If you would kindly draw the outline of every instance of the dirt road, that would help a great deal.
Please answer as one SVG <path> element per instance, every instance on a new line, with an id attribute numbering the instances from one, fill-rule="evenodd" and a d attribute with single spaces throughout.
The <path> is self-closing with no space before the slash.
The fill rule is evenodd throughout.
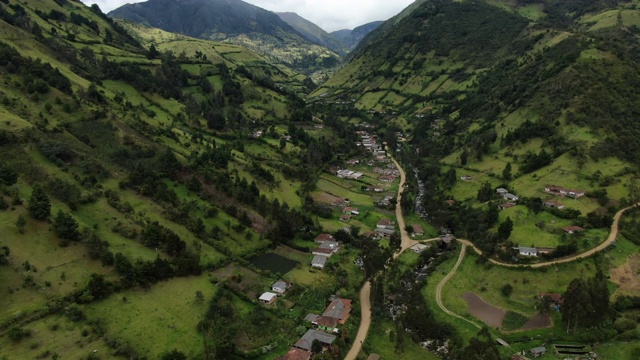
<path id="1" fill-rule="evenodd" d="M 539 268 L 557 264 L 570 262 L 589 257 L 609 247 L 617 238 L 619 227 L 619 221 L 624 212 L 640 205 L 639 203 L 620 210 L 615 215 L 608 238 L 602 243 L 596 247 L 583 253 L 578 254 L 568 257 L 551 261 L 532 264 L 516 264 L 506 263 L 493 259 L 489 259 L 490 262 L 497 265 L 507 267 L 520 267 Z M 465 245 L 472 247 L 476 253 L 482 255 L 482 251 L 476 247 L 474 244 L 467 240 L 462 239 L 458 239 L 458 241 Z"/>
<path id="2" fill-rule="evenodd" d="M 436 300 L 439 307 L 446 313 L 454 317 L 458 318 L 471 324 L 478 328 L 482 328 L 479 325 L 451 311 L 445 307 L 442 301 L 442 290 L 444 286 L 448 281 L 455 273 L 462 262 L 464 258 L 466 251 L 467 246 L 463 243 L 461 247 L 460 254 L 456 263 L 454 267 L 449 274 L 447 274 L 443 280 L 439 284 L 436 291 Z"/>
<path id="3" fill-rule="evenodd" d="M 366 339 L 371 323 L 371 310 L 370 295 L 371 285 L 369 281 L 364 284 L 360 292 L 361 320 L 356 337 L 351 348 L 344 359 L 347 360 L 355 360 L 357 356 L 360 352 L 363 344 Z M 401 250 L 393 255 L 395 260 L 404 251 L 419 242 L 412 239 L 405 229 L 405 224 L 402 209 L 400 205 L 402 193 L 404 189 L 404 185 L 406 180 L 406 175 L 404 171 L 397 161 L 392 157 L 390 157 L 396 166 L 400 173 L 400 184 L 398 189 L 396 209 L 396 217 L 401 236 Z M 387 153 L 390 154 L 389 150 L 387 147 Z"/>
<path id="4" fill-rule="evenodd" d="M 368 280 L 360 291 L 361 320 L 358 331 L 351 348 L 344 359 L 347 360 L 355 360 L 361 350 L 363 342 L 365 341 L 371 324 L 371 311 L 370 296 L 371 284 Z"/>

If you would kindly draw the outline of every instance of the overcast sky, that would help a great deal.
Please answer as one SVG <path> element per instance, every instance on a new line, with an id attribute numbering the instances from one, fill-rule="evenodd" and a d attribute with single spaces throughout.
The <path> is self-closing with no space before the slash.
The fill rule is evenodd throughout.
<path id="1" fill-rule="evenodd" d="M 387 19 L 395 15 L 415 0 L 243 0 L 247 2 L 271 11 L 280 12 L 294 12 L 308 20 L 313 22 L 329 32 L 342 29 L 350 29 L 374 21 Z M 127 3 L 143 2 L 140 0 L 81 0 L 87 4 L 97 3 L 105 14 L 110 11 Z"/>

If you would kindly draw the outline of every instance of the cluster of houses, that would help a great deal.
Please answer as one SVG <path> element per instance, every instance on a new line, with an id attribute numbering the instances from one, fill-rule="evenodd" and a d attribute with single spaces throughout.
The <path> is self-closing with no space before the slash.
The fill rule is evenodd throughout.
<path id="1" fill-rule="evenodd" d="M 503 188 L 497 188 L 496 191 L 497 195 L 501 197 L 508 202 L 504 203 L 503 203 L 499 205 L 500 209 L 503 210 L 512 207 L 516 206 L 516 204 L 519 199 L 520 198 L 516 195 L 511 193 L 507 189 Z"/>
<path id="2" fill-rule="evenodd" d="M 380 177 L 377 179 L 384 182 L 393 182 L 396 178 L 400 176 L 400 171 L 396 168 L 394 164 L 390 163 L 389 163 L 387 167 L 385 169 L 377 167 L 373 169 L 373 173 L 380 174 Z"/>
<path id="3" fill-rule="evenodd" d="M 309 360 L 313 354 L 312 350 L 314 342 L 318 342 L 324 351 L 330 347 L 338 337 L 334 334 L 339 334 L 339 325 L 344 325 L 349 318 L 351 310 L 351 300 L 337 297 L 331 297 L 330 303 L 321 315 L 315 314 L 309 314 L 305 317 L 305 321 L 311 324 L 312 328 L 307 331 L 284 356 L 277 358 L 277 360 Z"/>
<path id="4" fill-rule="evenodd" d="M 319 244 L 312 252 L 313 258 L 311 262 L 311 267 L 323 270 L 329 258 L 334 254 L 339 251 L 340 247 L 340 243 L 336 241 L 333 236 L 329 234 L 324 233 L 319 235 L 315 238 L 315 242 Z"/>
<path id="5" fill-rule="evenodd" d="M 570 197 L 576 199 L 585 196 L 585 191 L 573 189 L 564 188 L 564 187 L 553 185 L 549 185 L 545 187 L 545 192 L 559 196 L 566 197 Z"/>
<path id="6" fill-rule="evenodd" d="M 291 284 L 283 280 L 279 280 L 271 286 L 271 291 L 263 293 L 259 298 L 260 302 L 266 305 L 274 303 L 277 299 L 277 297 L 282 295 L 290 288 Z"/>

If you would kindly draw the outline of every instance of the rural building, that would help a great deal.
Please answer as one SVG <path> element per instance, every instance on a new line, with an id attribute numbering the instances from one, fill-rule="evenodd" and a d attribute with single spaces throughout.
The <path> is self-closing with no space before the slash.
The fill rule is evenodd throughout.
<path id="1" fill-rule="evenodd" d="M 342 211 L 343 214 L 347 214 L 358 215 L 359 213 L 358 209 L 354 207 L 344 207 Z"/>
<path id="2" fill-rule="evenodd" d="M 327 241 L 322 243 L 312 251 L 313 255 L 316 255 L 325 256 L 329 257 L 335 253 L 339 250 L 339 243 L 334 241 Z"/>
<path id="3" fill-rule="evenodd" d="M 314 340 L 318 340 L 324 347 L 330 347 L 336 339 L 336 335 L 327 334 L 327 333 L 312 329 L 310 329 L 296 342 L 295 347 L 299 348 L 304 350 L 311 351 L 312 344 Z"/>
<path id="4" fill-rule="evenodd" d="M 315 241 L 319 243 L 327 241 L 334 241 L 334 237 L 332 235 L 325 233 L 323 233 L 316 236 Z"/>
<path id="5" fill-rule="evenodd" d="M 564 227 L 563 230 L 565 233 L 572 234 L 584 231 L 584 229 L 578 226 L 567 226 L 569 227 Z"/>
<path id="6" fill-rule="evenodd" d="M 542 204 L 546 207 L 552 208 L 563 209 L 565 208 L 565 205 L 559 202 L 551 200 L 547 200 Z"/>
<path id="7" fill-rule="evenodd" d="M 282 280 L 278 280 L 277 282 L 273 284 L 271 288 L 274 293 L 280 294 L 284 294 L 291 285 L 292 284 Z"/>
<path id="8" fill-rule="evenodd" d="M 498 205 L 498 206 L 500 210 L 504 210 L 509 208 L 517 206 L 515 203 L 508 202 Z"/>
<path id="9" fill-rule="evenodd" d="M 284 355 L 281 357 L 276 358 L 276 360 L 310 360 L 313 353 L 310 351 L 305 350 L 297 348 L 291 348 L 288 353 Z"/>
<path id="10" fill-rule="evenodd" d="M 379 180 L 385 182 L 392 182 L 394 181 L 396 177 L 392 175 L 383 175 L 379 177 Z"/>
<path id="11" fill-rule="evenodd" d="M 546 352 L 546 348 L 544 347 L 537 347 L 530 350 L 530 352 L 531 356 L 536 358 L 541 356 L 545 354 Z"/>
<path id="12" fill-rule="evenodd" d="M 380 220 L 379 220 L 376 226 L 381 229 L 386 228 L 393 227 L 395 224 L 396 223 L 388 219 L 382 219 Z"/>
<path id="13" fill-rule="evenodd" d="M 431 247 L 431 245 L 420 244 L 416 244 L 410 248 L 414 253 L 418 253 L 418 254 Z"/>
<path id="14" fill-rule="evenodd" d="M 333 317 L 317 316 L 312 322 L 313 325 L 317 328 L 324 331 L 337 333 L 338 331 L 339 333 L 338 324 L 338 319 Z"/>
<path id="15" fill-rule="evenodd" d="M 354 165 L 359 164 L 360 160 L 356 159 L 351 159 L 347 161 L 347 164 L 350 165 Z"/>
<path id="16" fill-rule="evenodd" d="M 382 192 L 383 190 L 384 189 L 378 186 L 367 186 L 365 189 L 365 191 L 367 191 Z"/>
<path id="17" fill-rule="evenodd" d="M 516 202 L 520 199 L 516 195 L 509 193 L 503 195 L 503 199 L 509 201 L 514 202 Z"/>
<path id="18" fill-rule="evenodd" d="M 344 214 L 340 216 L 340 220 L 343 221 L 349 221 L 351 219 L 352 215 L 348 214 Z"/>
<path id="19" fill-rule="evenodd" d="M 338 298 L 338 299 L 333 300 L 325 310 L 322 315 L 324 317 L 328 317 L 337 319 L 339 324 L 344 324 L 348 319 L 350 315 L 351 307 L 351 300 Z"/>
<path id="20" fill-rule="evenodd" d="M 441 241 L 448 245 L 449 244 L 454 240 L 455 240 L 455 237 L 451 234 L 446 234 L 444 235 L 440 235 L 439 237 Z"/>
<path id="21" fill-rule="evenodd" d="M 353 170 L 345 169 L 341 169 L 343 170 L 338 170 L 336 174 L 338 178 L 344 178 L 348 179 L 357 180 L 361 179 L 364 175 L 362 173 L 351 171 Z"/>
<path id="22" fill-rule="evenodd" d="M 524 256 L 538 256 L 538 252 L 537 248 L 533 247 L 524 247 L 520 246 L 519 248 L 518 246 L 519 255 Z"/>
<path id="23" fill-rule="evenodd" d="M 461 176 L 460 179 L 464 181 L 471 181 L 472 179 L 473 178 L 469 175 L 464 175 L 466 176 Z"/>
<path id="24" fill-rule="evenodd" d="M 260 302 L 264 303 L 265 304 L 270 304 L 276 301 L 277 295 L 276 293 L 268 292 L 264 292 L 259 298 Z"/>
<path id="25" fill-rule="evenodd" d="M 561 196 L 566 196 L 574 198 L 579 198 L 584 196 L 585 192 L 581 190 L 572 189 L 568 189 L 560 186 L 553 185 L 549 185 L 545 187 L 545 192 Z"/>
<path id="26" fill-rule="evenodd" d="M 376 228 L 374 232 L 376 237 L 385 238 L 390 238 L 395 232 L 395 230 L 387 228 Z"/>
<path id="27" fill-rule="evenodd" d="M 315 255 L 312 260 L 311 266 L 315 268 L 322 269 L 323 269 L 327 261 L 328 257 L 326 256 L 319 255 Z"/>
<path id="28" fill-rule="evenodd" d="M 412 224 L 411 226 L 413 230 L 413 235 L 416 236 L 420 236 L 424 235 L 424 231 L 423 229 L 420 225 L 416 224 Z"/>
<path id="29" fill-rule="evenodd" d="M 503 188 L 500 188 L 496 189 L 496 191 L 497 194 L 502 196 L 510 192 L 507 189 Z"/>
<path id="30" fill-rule="evenodd" d="M 562 294 L 554 293 L 550 293 L 542 292 L 544 293 L 540 293 L 540 298 L 548 297 L 549 298 L 551 303 L 555 305 L 561 305 L 563 301 L 562 298 Z"/>

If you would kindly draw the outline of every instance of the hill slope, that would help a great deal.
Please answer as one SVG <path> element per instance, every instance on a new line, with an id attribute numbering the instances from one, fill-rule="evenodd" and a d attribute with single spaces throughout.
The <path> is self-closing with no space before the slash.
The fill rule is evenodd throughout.
<path id="1" fill-rule="evenodd" d="M 325 46 L 337 53 L 344 56 L 347 51 L 344 44 L 339 40 L 315 24 L 310 21 L 305 19 L 297 14 L 292 12 L 285 12 L 283 13 L 276 13 L 279 17 L 291 26 L 308 40 L 314 43 Z"/>
<path id="2" fill-rule="evenodd" d="M 309 74 L 317 70 L 335 66 L 341 57 L 323 46 L 310 43 L 276 14 L 239 0 L 150 0 L 145 2 L 125 5 L 110 12 L 109 16 L 159 28 L 167 31 L 204 39 L 223 40 L 244 46 L 263 55 L 272 61 L 277 61 Z"/>
<path id="3" fill-rule="evenodd" d="M 340 30 L 330 33 L 340 41 L 350 50 L 354 50 L 358 45 L 370 32 L 374 30 L 384 22 L 381 21 L 377 21 L 369 23 L 357 27 L 352 30 Z"/>

